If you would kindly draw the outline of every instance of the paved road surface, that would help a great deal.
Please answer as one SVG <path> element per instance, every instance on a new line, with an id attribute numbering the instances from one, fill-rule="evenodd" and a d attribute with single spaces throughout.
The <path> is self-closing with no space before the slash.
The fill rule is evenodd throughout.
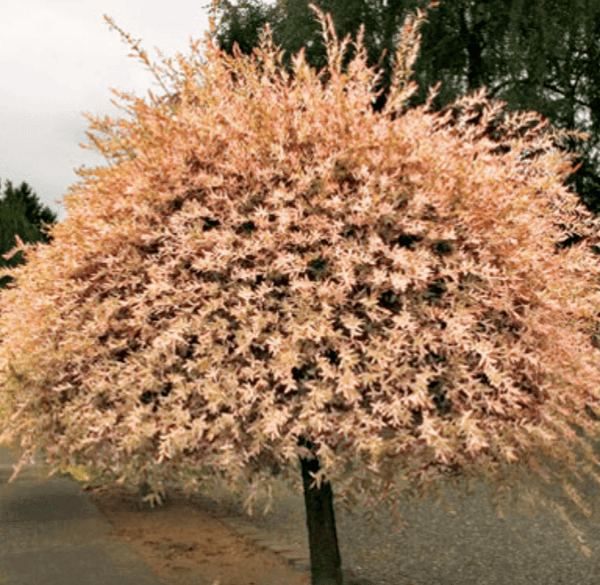
<path id="1" fill-rule="evenodd" d="M 163 585 L 139 559 L 133 549 L 124 544 L 113 544 L 104 536 L 111 531 L 111 526 L 101 515 L 75 481 L 68 477 L 51 478 L 42 483 L 42 466 L 30 464 L 11 485 L 7 483 L 18 458 L 10 448 L 0 445 L 0 567 L 0 584 L 8 585 Z"/>

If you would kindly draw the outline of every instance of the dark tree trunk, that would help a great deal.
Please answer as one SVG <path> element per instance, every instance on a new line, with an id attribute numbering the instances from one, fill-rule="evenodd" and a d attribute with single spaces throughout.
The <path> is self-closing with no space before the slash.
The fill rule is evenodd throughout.
<path id="1" fill-rule="evenodd" d="M 316 455 L 311 461 L 300 457 L 303 481 L 311 564 L 312 585 L 343 585 L 343 578 L 335 524 L 332 487 L 329 482 L 322 482 L 320 489 L 310 489 L 310 485 L 313 480 L 308 471 L 316 473 L 320 468 Z M 298 444 L 309 449 L 314 456 L 313 449 L 314 445 L 300 437 Z"/>

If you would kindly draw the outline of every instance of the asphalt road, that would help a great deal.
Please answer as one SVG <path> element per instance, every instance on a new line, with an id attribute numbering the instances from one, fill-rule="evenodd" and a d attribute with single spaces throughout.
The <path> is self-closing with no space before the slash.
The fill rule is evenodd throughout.
<path id="1" fill-rule="evenodd" d="M 133 549 L 125 544 L 116 544 L 105 537 L 113 528 L 91 502 L 78 484 L 69 477 L 53 477 L 43 481 L 42 465 L 27 465 L 12 484 L 7 483 L 18 457 L 10 447 L 0 446 L 0 563 L 0 584 L 8 585 L 163 585 L 141 561 Z"/>

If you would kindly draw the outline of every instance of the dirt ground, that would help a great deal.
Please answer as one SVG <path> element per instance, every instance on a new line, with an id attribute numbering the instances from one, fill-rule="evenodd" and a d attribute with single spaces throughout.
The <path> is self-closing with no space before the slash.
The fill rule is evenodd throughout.
<path id="1" fill-rule="evenodd" d="M 88 489 L 90 499 L 106 517 L 114 529 L 114 539 L 128 541 L 157 576 L 169 585 L 310 585 L 310 577 L 296 571 L 275 553 L 259 548 L 232 531 L 209 510 L 204 510 L 194 502 L 188 501 L 180 490 L 170 488 L 165 506 L 145 509 L 139 505 L 139 496 L 132 494 L 125 488 L 119 486 L 98 494 L 92 488 Z"/>

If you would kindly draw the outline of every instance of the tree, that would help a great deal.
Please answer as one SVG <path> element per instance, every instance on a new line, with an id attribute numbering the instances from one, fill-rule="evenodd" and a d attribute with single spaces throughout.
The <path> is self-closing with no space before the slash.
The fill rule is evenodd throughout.
<path id="1" fill-rule="evenodd" d="M 562 0 L 539 0 L 524 4 L 502 0 L 441 0 L 424 29 L 422 47 L 415 65 L 415 77 L 420 87 L 407 103 L 406 108 L 424 104 L 427 98 L 426 89 L 442 80 L 442 86 L 433 103 L 433 109 L 440 111 L 466 92 L 486 86 L 490 97 L 507 101 L 507 111 L 533 110 L 548 118 L 559 128 L 583 130 L 593 138 L 583 146 L 579 140 L 567 139 L 561 147 L 582 153 L 580 168 L 566 179 L 567 185 L 574 188 L 589 209 L 596 213 L 600 212 L 600 161 L 595 155 L 600 137 L 598 98 L 600 94 L 600 72 L 597 66 L 600 48 L 597 41 L 600 24 L 600 4 L 582 1 Z M 283 61 L 288 73 L 292 73 L 291 56 L 305 45 L 307 62 L 318 70 L 326 64 L 325 45 L 316 40 L 317 28 L 310 18 L 306 0 L 279 2 L 274 6 L 262 6 L 253 2 L 240 1 L 235 7 L 227 0 L 214 0 L 206 6 L 219 20 L 216 37 L 220 47 L 231 55 L 234 42 L 238 43 L 242 52 L 249 55 L 258 44 L 258 32 L 268 21 L 272 29 L 274 41 L 286 51 Z M 377 3 L 358 0 L 320 0 L 317 4 L 325 11 L 330 11 L 341 35 L 351 34 L 354 40 L 361 22 L 367 27 L 368 67 L 381 63 L 383 73 L 377 89 L 384 89 L 373 105 L 377 112 L 383 108 L 390 88 L 393 56 L 400 31 L 409 12 L 426 4 L 418 0 Z M 354 55 L 350 49 L 343 60 L 342 67 L 344 71 Z M 581 118 L 584 111 L 591 113 L 590 125 Z"/>
<path id="2" fill-rule="evenodd" d="M 46 206 L 42 206 L 36 194 L 27 183 L 22 182 L 18 189 L 14 189 L 12 183 L 7 179 L 4 192 L 4 199 L 0 198 L 0 257 L 0 268 L 16 266 L 24 262 L 21 251 L 7 259 L 3 256 L 15 246 L 15 235 L 19 236 L 22 241 L 30 243 L 39 242 L 47 244 L 52 241 L 52 236 L 48 232 L 48 226 L 57 222 L 57 216 Z M 12 281 L 12 277 L 5 277 L 0 280 L 0 289 L 6 288 L 7 283 Z"/>
<path id="3" fill-rule="evenodd" d="M 488 86 L 490 96 L 507 101 L 509 111 L 534 110 L 551 120 L 558 127 L 582 130 L 591 135 L 592 140 L 583 145 L 579 142 L 566 141 L 565 148 L 582 151 L 581 167 L 567 179 L 567 185 L 574 188 L 589 209 L 597 213 L 600 209 L 599 191 L 600 163 L 595 153 L 599 136 L 595 102 L 600 80 L 598 69 L 598 28 L 600 21 L 600 4 L 559 0 L 521 4 L 498 1 L 486 2 L 460 1 L 450 3 L 442 1 L 423 33 L 422 57 L 417 65 L 420 88 L 413 103 L 423 103 L 426 97 L 423 89 L 433 80 L 443 79 L 447 95 L 439 96 L 436 105 L 439 110 L 466 89 L 475 89 L 480 83 Z M 588 111 L 592 122 L 588 124 L 581 115 Z"/>
<path id="4" fill-rule="evenodd" d="M 515 478 L 524 468 L 533 474 L 523 490 L 541 510 L 550 505 L 572 519 L 543 482 L 555 477 L 578 507 L 589 516 L 585 498 L 571 483 L 573 477 L 593 476 L 595 417 L 600 405 L 596 348 L 599 220 L 563 184 L 575 157 L 555 147 L 565 135 L 532 112 L 506 114 L 504 103 L 488 100 L 483 89 L 458 101 L 456 110 L 443 115 L 431 109 L 437 86 L 424 106 L 406 110 L 403 105 L 418 88 L 409 80 L 418 51 L 424 12 L 407 21 L 397 50 L 388 99 L 379 113 L 371 109 L 378 72 L 367 67 L 362 27 L 346 74 L 340 66 L 348 37 L 339 46 L 331 18 L 312 5 L 322 24 L 328 57 L 327 84 L 305 63 L 302 50 L 293 58 L 294 82 L 288 78 L 267 26 L 252 59 L 218 50 L 207 32 L 208 62 L 198 60 L 198 41 L 172 74 L 174 90 L 151 103 L 112 90 L 134 104 L 132 122 L 91 119 L 90 128 L 110 135 L 93 141 L 112 165 L 78 173 L 86 179 L 71 189 L 68 218 L 53 230 L 54 241 L 47 247 L 20 246 L 29 262 L 14 269 L 17 283 L 0 295 L 0 441 L 19 439 L 24 452 L 9 482 L 38 448 L 45 449 L 50 467 L 84 465 L 105 484 L 150 485 L 149 503 L 161 503 L 167 479 L 190 493 L 211 480 L 247 496 L 249 513 L 258 492 L 269 491 L 275 473 L 305 495 L 313 585 L 340 585 L 342 581 L 332 502 L 334 485 L 341 506 L 373 508 L 379 503 L 438 494 L 445 480 L 484 478 L 494 490 L 493 503 L 501 514 L 500 491 L 516 491 Z M 567 249 L 553 245 L 573 227 L 586 237 Z M 156 74 L 144 51 L 105 17 L 137 51 L 142 61 Z"/>

